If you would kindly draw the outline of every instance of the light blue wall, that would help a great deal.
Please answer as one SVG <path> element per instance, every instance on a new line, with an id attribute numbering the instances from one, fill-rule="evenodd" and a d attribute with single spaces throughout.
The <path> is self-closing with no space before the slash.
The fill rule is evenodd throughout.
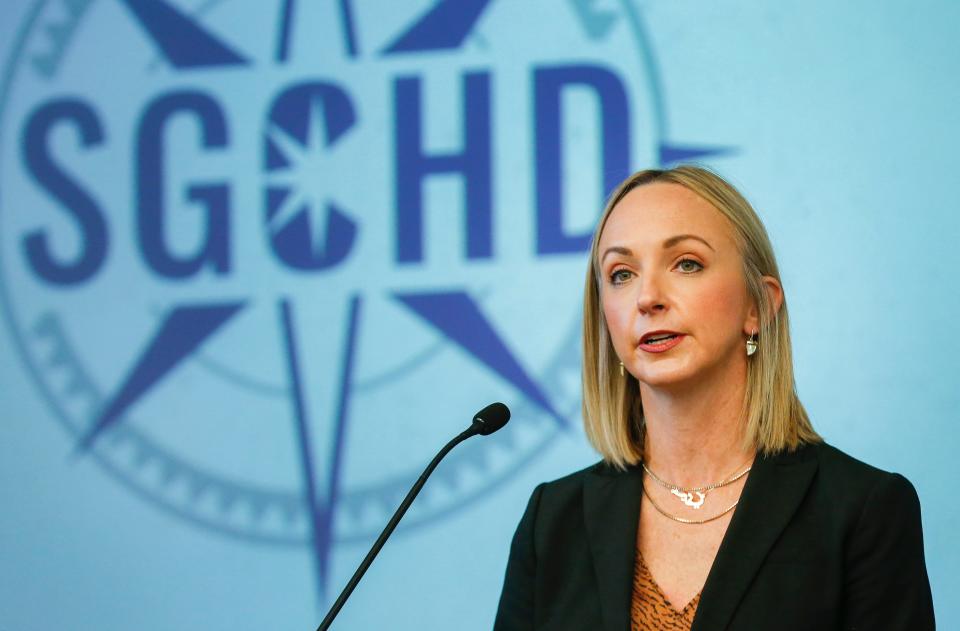
<path id="1" fill-rule="evenodd" d="M 504 433 L 466 444 L 445 461 L 341 615 L 339 629 L 490 628 L 511 534 L 533 486 L 594 461 L 578 423 L 576 326 L 584 261 L 579 242 L 602 203 L 604 180 L 688 150 L 735 182 L 760 211 L 777 249 L 792 317 L 798 388 L 818 430 L 831 442 L 866 462 L 907 475 L 921 494 L 928 565 L 941 629 L 959 627 L 956 481 L 960 285 L 954 272 L 960 230 L 954 162 L 960 140 L 959 7 L 956 3 L 616 1 L 466 2 L 435 31 L 428 20 L 403 39 L 400 35 L 439 4 L 430 0 L 295 2 L 286 56 L 278 54 L 283 0 L 169 1 L 245 64 L 200 54 L 187 26 L 135 14 L 133 1 L 6 1 L 0 26 L 0 303 L 0 630 L 313 629 L 422 466 L 486 402 L 501 399 L 515 411 Z M 200 149 L 196 117 L 179 116 L 165 126 L 166 239 L 175 258 L 197 251 L 204 206 L 184 197 L 189 184 L 228 187 L 230 270 L 171 279 L 150 266 L 137 239 L 137 178 L 158 143 L 136 132 L 162 97 L 188 91 L 204 95 L 225 123 L 224 149 Z M 479 218 L 488 193 L 492 229 L 464 231 L 464 177 L 432 176 L 423 186 L 423 260 L 396 244 L 413 203 L 400 189 L 417 175 L 410 142 L 434 154 L 461 150 L 465 142 L 490 144 L 489 185 L 474 152 L 471 200 Z M 65 268 L 86 247 L 51 178 L 59 168 L 91 198 L 108 227 L 104 263 L 78 284 L 44 280 L 24 250 L 29 234 L 44 233 L 49 251 Z M 283 162 L 265 168 L 270 106 L 281 92 L 308 80 L 326 85 L 314 94 L 343 136 L 290 142 Z M 265 188 L 286 186 L 336 203 L 357 231 L 353 240 L 334 230 L 331 244 L 350 246 L 341 261 L 319 227 L 298 249 L 296 212 L 266 220 Z M 82 148 L 75 123 L 61 121 L 39 136 L 52 164 L 29 168 L 27 130 L 86 103 L 103 133 Z M 162 352 L 183 354 L 169 371 L 145 358 L 153 338 Z M 564 211 L 559 231 L 544 200 L 557 181 Z M 133 394 L 116 417 L 103 416 L 106 404 L 127 390 Z M 284 256 L 316 261 L 328 254 L 325 267 L 295 270 Z M 557 93 L 562 106 L 557 138 L 547 123 Z M 220 316 L 194 350 L 186 335 Z M 294 243 L 269 241 L 291 219 Z M 296 111 L 275 117 L 278 126 L 304 120 Z M 147 383 L 123 389 L 139 365 Z M 600 101 L 607 107 L 608 141 L 603 145 Z M 194 55 L 163 54 L 164 40 Z M 420 99 L 421 116 L 397 112 Z M 300 395 L 291 378 L 292 345 Z M 463 84 L 471 78 L 465 115 Z"/>

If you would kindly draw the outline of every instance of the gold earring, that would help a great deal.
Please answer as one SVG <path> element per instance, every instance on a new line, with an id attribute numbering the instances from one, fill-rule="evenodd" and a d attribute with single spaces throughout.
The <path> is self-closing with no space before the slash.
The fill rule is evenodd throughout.
<path id="1" fill-rule="evenodd" d="M 621 377 L 625 376 L 625 367 L 622 361 L 619 362 L 619 367 L 620 375 Z"/>
<path id="2" fill-rule="evenodd" d="M 747 356 L 751 356 L 757 351 L 759 344 L 757 337 L 757 333 L 755 332 L 751 334 L 751 336 L 746 342 L 746 352 Z"/>

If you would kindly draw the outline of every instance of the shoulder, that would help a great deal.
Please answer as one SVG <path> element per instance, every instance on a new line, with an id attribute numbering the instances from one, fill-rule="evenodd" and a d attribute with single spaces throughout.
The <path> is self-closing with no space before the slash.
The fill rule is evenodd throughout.
<path id="1" fill-rule="evenodd" d="M 552 503 L 568 501 L 573 501 L 582 496 L 583 483 L 589 476 L 596 475 L 598 471 L 602 471 L 605 465 L 602 461 L 556 479 L 543 482 L 537 485 L 533 492 L 531 502 L 538 505 L 542 502 Z"/>
<path id="2" fill-rule="evenodd" d="M 552 512 L 573 510 L 582 511 L 584 495 L 596 491 L 617 493 L 623 490 L 623 482 L 639 480 L 639 467 L 621 470 L 603 461 L 599 461 L 589 466 L 556 479 L 539 484 L 534 490 L 530 504 L 542 511 Z"/>
<path id="3" fill-rule="evenodd" d="M 631 467 L 625 470 L 617 468 L 601 460 L 591 465 L 553 480 L 541 483 L 538 487 L 551 494 L 558 494 L 562 495 L 580 492 L 585 484 L 610 484 L 639 474 L 639 467 Z"/>
<path id="4" fill-rule="evenodd" d="M 884 470 L 866 463 L 827 443 L 811 445 L 812 450 L 817 458 L 821 475 L 836 483 L 865 488 L 870 488 L 883 483 L 891 483 L 895 486 L 909 485 L 908 481 L 900 474 Z"/>
<path id="5" fill-rule="evenodd" d="M 827 443 L 806 445 L 793 454 L 781 458 L 789 459 L 795 458 L 815 460 L 817 467 L 815 484 L 821 494 L 829 496 L 839 504 L 854 505 L 862 509 L 866 502 L 878 502 L 891 508 L 898 507 L 919 509 L 919 501 L 913 485 L 903 476 L 897 473 L 889 472 L 868 464 Z"/>

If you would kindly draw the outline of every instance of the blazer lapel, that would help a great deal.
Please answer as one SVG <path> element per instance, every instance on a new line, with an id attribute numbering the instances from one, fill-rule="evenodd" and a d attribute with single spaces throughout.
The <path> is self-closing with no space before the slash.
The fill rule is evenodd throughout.
<path id="1" fill-rule="evenodd" d="M 602 466 L 585 477 L 584 486 L 584 518 L 597 581 L 604 629 L 608 631 L 628 631 L 636 547 L 636 538 L 642 489 L 642 477 L 638 471 L 617 472 Z"/>
<path id="2" fill-rule="evenodd" d="M 798 508 L 817 470 L 817 463 L 812 449 L 801 449 L 796 452 L 758 459 L 745 485 L 740 501 L 719 549 L 704 587 L 691 631 L 712 631 L 725 629 L 769 551 Z"/>

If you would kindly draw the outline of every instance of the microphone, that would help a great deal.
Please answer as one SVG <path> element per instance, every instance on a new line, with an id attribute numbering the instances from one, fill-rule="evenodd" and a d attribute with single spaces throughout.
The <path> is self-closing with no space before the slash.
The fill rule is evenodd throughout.
<path id="1" fill-rule="evenodd" d="M 471 427 L 467 432 L 477 430 L 473 433 L 478 433 L 485 436 L 494 433 L 503 427 L 510 420 L 510 411 L 506 405 L 499 402 L 495 402 L 485 407 L 475 415 Z"/>
<path id="2" fill-rule="evenodd" d="M 433 459 L 410 490 L 349 581 L 317 629 L 317 631 L 326 631 L 330 626 L 357 585 L 424 485 L 427 479 L 442 459 L 459 443 L 475 435 L 489 435 L 502 428 L 510 420 L 510 412 L 506 404 L 496 402 L 488 405 L 474 415 L 472 425 L 447 443 Z"/>

